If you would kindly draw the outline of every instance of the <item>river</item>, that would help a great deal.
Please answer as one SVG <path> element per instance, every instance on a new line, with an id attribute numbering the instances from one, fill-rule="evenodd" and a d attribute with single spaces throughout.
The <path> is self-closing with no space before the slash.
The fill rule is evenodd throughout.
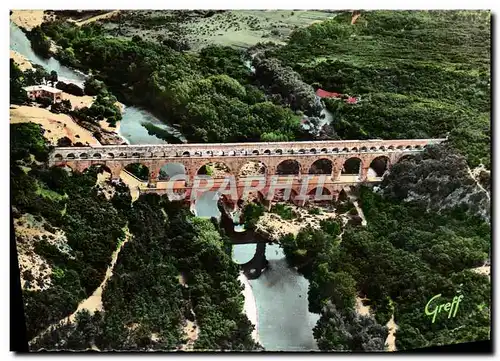
<path id="1" fill-rule="evenodd" d="M 318 350 L 312 331 L 319 318 L 319 314 L 309 313 L 308 308 L 308 293 L 309 281 L 293 269 L 288 266 L 282 249 L 276 244 L 266 245 L 266 258 L 269 262 L 268 268 L 256 279 L 249 280 L 256 303 L 258 316 L 258 331 L 259 341 L 267 351 L 305 351 Z M 233 245 L 233 260 L 237 263 L 247 263 L 253 256 L 256 249 L 256 244 Z"/>
<path id="2" fill-rule="evenodd" d="M 308 351 L 317 349 L 311 330 L 319 319 L 319 315 L 308 312 L 308 306 L 307 295 L 309 282 L 294 269 L 287 266 L 283 252 L 278 245 L 266 245 L 266 257 L 269 261 L 269 267 L 256 279 L 249 281 L 254 295 L 257 310 L 258 334 L 259 342 L 269 351 Z M 143 124 L 150 123 L 170 131 L 181 139 L 185 139 L 174 128 L 167 125 L 148 111 L 132 106 L 125 106 L 120 127 L 120 135 L 130 144 L 163 144 L 168 142 L 149 134 Z M 60 80 L 74 83 L 82 87 L 86 76 L 82 73 L 61 65 L 55 58 L 43 59 L 34 53 L 26 36 L 16 25 L 10 22 L 10 49 L 15 50 L 33 63 L 41 65 L 48 71 L 56 70 Z M 206 192 L 196 203 L 193 210 L 197 216 L 207 218 L 213 217 L 221 218 L 213 192 Z M 245 263 L 253 257 L 256 248 L 255 244 L 233 246 L 233 260 L 237 263 Z M 170 176 L 183 171 L 177 164 L 167 165 L 166 169 Z M 242 230 L 242 226 L 237 226 L 238 231 Z"/>
<path id="3" fill-rule="evenodd" d="M 174 128 L 166 124 L 146 110 L 131 106 L 125 105 L 121 120 L 119 133 L 125 140 L 128 144 L 166 144 L 166 141 L 153 135 L 149 135 L 147 129 L 142 125 L 149 123 L 161 128 L 169 131 L 180 139 L 185 141 L 185 138 Z M 58 74 L 58 79 L 65 82 L 71 82 L 83 88 L 83 84 L 87 76 L 80 72 L 62 65 L 54 58 L 45 59 L 35 54 L 25 33 L 16 25 L 10 21 L 10 49 L 19 53 L 25 57 L 31 62 L 42 66 L 48 71 L 55 70 Z"/>

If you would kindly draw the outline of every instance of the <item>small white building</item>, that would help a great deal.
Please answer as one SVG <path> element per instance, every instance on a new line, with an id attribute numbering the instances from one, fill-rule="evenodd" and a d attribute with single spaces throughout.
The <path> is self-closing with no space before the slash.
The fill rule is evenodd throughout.
<path id="1" fill-rule="evenodd" d="M 44 85 L 35 85 L 31 86 L 23 87 L 27 93 L 27 95 L 31 100 L 35 100 L 36 98 L 43 97 L 47 97 L 51 98 L 53 103 L 57 102 L 62 100 L 62 90 Z"/>

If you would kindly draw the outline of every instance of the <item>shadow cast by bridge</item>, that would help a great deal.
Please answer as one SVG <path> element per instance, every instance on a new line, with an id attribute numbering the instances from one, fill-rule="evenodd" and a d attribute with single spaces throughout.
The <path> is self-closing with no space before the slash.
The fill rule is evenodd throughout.
<path id="1" fill-rule="evenodd" d="M 265 254 L 266 247 L 266 243 L 258 243 L 256 247 L 255 253 L 252 259 L 246 263 L 240 265 L 240 267 L 246 277 L 250 280 L 258 278 L 267 267 L 268 265 L 268 261 Z"/>

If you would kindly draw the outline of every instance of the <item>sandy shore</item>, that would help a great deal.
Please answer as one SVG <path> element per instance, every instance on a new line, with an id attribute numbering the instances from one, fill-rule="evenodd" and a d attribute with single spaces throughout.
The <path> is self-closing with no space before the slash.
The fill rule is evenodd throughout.
<path id="1" fill-rule="evenodd" d="M 17 123 L 33 122 L 41 125 L 46 130 L 44 137 L 48 139 L 50 143 L 56 145 L 59 138 L 68 137 L 73 143 L 78 142 L 91 145 L 100 145 L 99 141 L 87 130 L 83 128 L 76 123 L 67 114 L 55 114 L 46 109 L 28 106 L 11 106 L 10 113 L 10 124 Z"/>
<path id="2" fill-rule="evenodd" d="M 14 61 L 18 66 L 20 70 L 24 72 L 25 71 L 33 68 L 33 66 L 29 60 L 19 53 L 13 50 L 10 50 L 10 58 L 14 59 Z"/>
<path id="3" fill-rule="evenodd" d="M 116 135 L 120 135 L 119 133 L 121 121 L 116 122 L 116 126 L 112 128 L 106 120 L 102 120 L 98 122 L 98 123 L 101 128 L 102 129 L 111 132 L 118 134 Z"/>
<path id="4" fill-rule="evenodd" d="M 25 29 L 30 30 L 37 26 L 41 25 L 44 20 L 44 10 L 13 10 L 10 17 L 13 22 L 20 27 Z"/>
<path id="5" fill-rule="evenodd" d="M 244 284 L 245 288 L 243 292 L 245 298 L 244 305 L 244 311 L 250 321 L 255 327 L 254 331 L 252 333 L 252 337 L 255 342 L 259 342 L 258 331 L 258 315 L 256 302 L 255 298 L 253 294 L 252 288 L 248 280 L 243 273 L 240 273 L 239 280 Z"/>

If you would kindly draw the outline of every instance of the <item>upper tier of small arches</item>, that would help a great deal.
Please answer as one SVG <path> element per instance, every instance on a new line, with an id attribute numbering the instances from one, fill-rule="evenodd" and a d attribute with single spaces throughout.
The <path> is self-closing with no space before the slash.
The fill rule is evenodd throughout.
<path id="1" fill-rule="evenodd" d="M 256 150 L 250 151 L 244 150 L 240 151 L 236 150 L 224 151 L 177 151 L 174 156 L 163 152 L 135 152 L 131 151 L 127 152 L 100 152 L 96 150 L 99 148 L 89 148 L 89 150 L 69 152 L 64 156 L 56 151 L 54 158 L 55 160 L 70 159 L 139 159 L 184 157 L 203 157 L 207 158 L 211 157 L 232 156 L 269 156 L 292 155 L 338 154 L 341 153 L 359 153 L 382 152 L 405 151 L 421 151 L 427 146 L 423 145 L 409 145 L 405 146 L 401 145 L 397 146 L 389 145 L 391 146 L 379 146 L 347 147 L 299 149 L 281 150 L 283 149 L 267 149 L 263 151 Z"/>

